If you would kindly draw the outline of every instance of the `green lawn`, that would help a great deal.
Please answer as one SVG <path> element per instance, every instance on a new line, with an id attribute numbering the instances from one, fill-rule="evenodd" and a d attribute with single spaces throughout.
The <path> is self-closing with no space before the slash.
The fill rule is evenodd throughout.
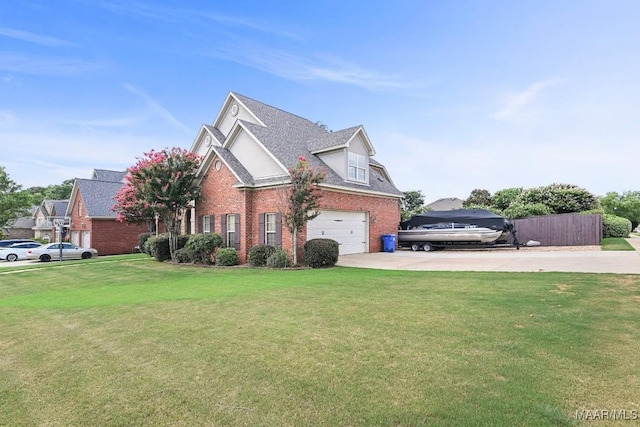
<path id="1" fill-rule="evenodd" d="M 0 425 L 96 425 L 383 426 L 455 425 L 480 426 L 575 425 L 576 410 L 638 410 L 640 391 L 640 275 L 536 273 L 402 272 L 342 268 L 280 271 L 244 268 L 219 269 L 156 263 L 143 255 L 110 260 L 106 257 L 86 262 L 55 263 L 9 274 L 14 268 L 0 269 Z M 585 425 L 604 425 L 590 420 Z"/>
<path id="2" fill-rule="evenodd" d="M 608 238 L 603 238 L 601 242 L 601 249 L 609 251 L 633 251 L 636 249 L 624 238 L 620 238 L 610 237 Z"/>

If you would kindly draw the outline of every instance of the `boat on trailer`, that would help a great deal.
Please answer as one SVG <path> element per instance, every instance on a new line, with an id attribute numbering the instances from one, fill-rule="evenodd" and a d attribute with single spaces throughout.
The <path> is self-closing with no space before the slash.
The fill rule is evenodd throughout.
<path id="1" fill-rule="evenodd" d="M 421 250 L 430 251 L 434 249 L 442 249 L 448 247 L 474 247 L 511 246 L 519 247 L 513 223 L 507 219 L 484 209 L 459 209 L 447 211 L 432 211 L 416 215 L 406 221 L 402 222 L 398 234 L 398 246 L 403 247 L 410 247 L 413 251 Z M 513 243 L 509 244 L 507 240 L 509 234 L 513 235 Z"/>

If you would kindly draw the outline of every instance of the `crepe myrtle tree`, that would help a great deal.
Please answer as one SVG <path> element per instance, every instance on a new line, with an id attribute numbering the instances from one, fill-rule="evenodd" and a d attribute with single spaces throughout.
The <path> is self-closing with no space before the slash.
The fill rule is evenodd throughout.
<path id="1" fill-rule="evenodd" d="M 287 189 L 284 206 L 281 210 L 283 220 L 292 236 L 292 254 L 293 264 L 297 266 L 297 235 L 304 227 L 307 222 L 315 218 L 320 214 L 319 209 L 319 200 L 321 196 L 317 185 L 324 181 L 326 174 L 325 170 L 315 170 L 311 168 L 307 160 L 304 156 L 300 156 L 295 166 L 289 170 L 291 181 L 291 185 Z"/>
<path id="2" fill-rule="evenodd" d="M 190 207 L 192 202 L 198 199 L 201 192 L 200 188 L 196 183 L 196 173 L 201 163 L 202 157 L 176 146 L 170 149 L 166 148 L 160 151 L 151 150 L 133 166 L 128 168 L 125 185 L 116 197 L 116 204 L 113 209 L 118 213 L 118 220 L 134 223 L 146 221 L 157 215 L 165 226 L 169 235 L 169 246 L 171 258 L 175 260 L 175 253 L 177 249 L 177 240 L 179 233 L 179 221 L 184 209 Z"/>

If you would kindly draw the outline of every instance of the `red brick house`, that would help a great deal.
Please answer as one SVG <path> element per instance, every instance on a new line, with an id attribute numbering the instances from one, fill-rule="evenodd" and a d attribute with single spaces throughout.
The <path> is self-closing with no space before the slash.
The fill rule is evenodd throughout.
<path id="1" fill-rule="evenodd" d="M 114 198 L 123 186 L 123 180 L 126 172 L 96 169 L 93 173 L 92 179 L 76 179 L 71 194 L 65 216 L 70 218 L 68 235 L 71 243 L 84 247 L 92 247 L 98 250 L 99 255 L 129 254 L 138 244 L 137 238 L 139 234 L 149 231 L 146 224 L 136 225 L 117 221 L 117 214 L 111 209 L 115 203 Z"/>
<path id="2" fill-rule="evenodd" d="M 320 215 L 308 223 L 305 230 L 299 234 L 298 253 L 302 254 L 305 240 L 321 237 L 334 239 L 340 243 L 340 254 L 381 251 L 383 234 L 395 234 L 398 228 L 403 193 L 396 188 L 384 166 L 372 158 L 376 153 L 363 127 L 358 126 L 334 132 L 328 131 L 308 120 L 236 93 L 230 92 L 226 98 L 212 125 L 203 125 L 190 150 L 201 155 L 205 158 L 198 175 L 202 186 L 202 196 L 185 218 L 190 233 L 207 232 L 220 233 L 227 245 L 237 249 L 241 262 L 245 261 L 249 248 L 261 243 L 268 243 L 290 251 L 292 237 L 282 222 L 281 214 L 284 204 L 284 193 L 289 182 L 288 170 L 295 165 L 300 156 L 305 156 L 311 167 L 327 171 L 325 181 L 321 184 Z"/>

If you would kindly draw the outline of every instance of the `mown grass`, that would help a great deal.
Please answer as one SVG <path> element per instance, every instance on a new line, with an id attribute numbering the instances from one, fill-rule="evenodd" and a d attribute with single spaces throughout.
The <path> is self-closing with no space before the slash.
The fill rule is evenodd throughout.
<path id="1" fill-rule="evenodd" d="M 467 425 L 472 426 L 573 425 L 576 410 L 607 408 L 637 410 L 640 393 L 640 339 L 637 326 L 640 319 L 640 276 L 546 273 L 399 272 L 342 268 L 280 271 L 244 268 L 218 269 L 161 264 L 138 255 L 115 262 L 63 263 L 53 267 L 0 275 L 0 425 L 362 425 Z"/>
<path id="2" fill-rule="evenodd" d="M 634 251 L 635 249 L 627 240 L 623 238 L 610 237 L 608 238 L 603 238 L 601 242 L 601 249 L 608 251 Z"/>

